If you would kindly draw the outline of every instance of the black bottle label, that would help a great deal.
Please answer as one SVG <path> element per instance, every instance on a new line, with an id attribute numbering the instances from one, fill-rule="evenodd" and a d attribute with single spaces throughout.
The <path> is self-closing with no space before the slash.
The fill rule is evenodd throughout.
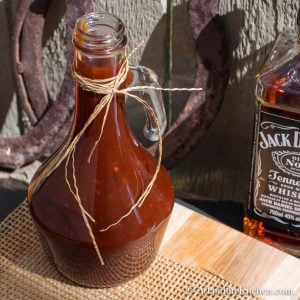
<path id="1" fill-rule="evenodd" d="M 261 111 L 258 114 L 255 143 L 256 150 L 252 186 L 252 193 L 248 207 L 253 217 L 264 222 L 264 223 L 281 230 L 290 230 L 294 232 L 300 232 L 300 121 Z"/>

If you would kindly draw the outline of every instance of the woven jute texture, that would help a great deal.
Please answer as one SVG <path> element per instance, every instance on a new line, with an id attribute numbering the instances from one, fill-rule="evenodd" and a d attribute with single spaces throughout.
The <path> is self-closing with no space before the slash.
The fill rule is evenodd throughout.
<path id="1" fill-rule="evenodd" d="M 27 203 L 24 202 L 0 224 L 0 299 L 10 300 L 63 299 L 131 299 L 226 299 L 258 299 L 250 295 L 225 295 L 229 289 L 236 292 L 239 288 L 220 278 L 203 270 L 194 270 L 177 263 L 164 256 L 158 256 L 150 268 L 143 274 L 130 282 L 114 288 L 100 289 L 86 288 L 75 285 L 60 274 L 54 264 L 47 246 L 36 231 L 28 210 Z M 218 292 L 223 294 L 218 296 L 207 295 L 207 290 Z"/>

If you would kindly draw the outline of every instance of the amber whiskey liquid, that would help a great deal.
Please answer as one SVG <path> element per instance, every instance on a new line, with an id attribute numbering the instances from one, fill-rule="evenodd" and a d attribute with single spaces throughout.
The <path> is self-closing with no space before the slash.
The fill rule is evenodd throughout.
<path id="1" fill-rule="evenodd" d="M 296 37 L 294 46 L 282 44 L 282 39 L 288 37 L 284 36 L 279 43 L 275 44 L 266 67 L 258 76 L 257 83 L 257 99 L 252 168 L 247 211 L 243 224 L 245 233 L 274 246 L 295 256 L 300 257 L 300 53 L 299 43 Z M 287 47 L 292 51 L 288 52 Z"/>

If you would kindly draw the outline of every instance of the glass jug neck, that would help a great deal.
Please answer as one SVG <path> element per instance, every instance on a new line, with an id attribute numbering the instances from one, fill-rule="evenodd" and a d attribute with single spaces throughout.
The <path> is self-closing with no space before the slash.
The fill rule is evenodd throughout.
<path id="1" fill-rule="evenodd" d="M 113 54 L 114 53 L 121 49 L 126 45 L 127 39 L 124 33 L 124 26 L 121 20 L 115 16 L 111 14 L 105 13 L 91 13 L 83 16 L 76 21 L 76 23 L 73 35 L 73 40 L 74 46 L 84 52 L 91 53 L 94 55 L 104 56 Z"/>
<path id="2" fill-rule="evenodd" d="M 73 36 L 73 43 L 75 47 L 75 59 L 74 64 L 75 70 L 85 77 L 96 79 L 97 78 L 107 78 L 116 75 L 119 63 L 125 54 L 125 47 L 127 40 L 124 34 L 124 26 L 120 19 L 111 14 L 105 13 L 90 13 L 79 18 L 76 23 Z"/>

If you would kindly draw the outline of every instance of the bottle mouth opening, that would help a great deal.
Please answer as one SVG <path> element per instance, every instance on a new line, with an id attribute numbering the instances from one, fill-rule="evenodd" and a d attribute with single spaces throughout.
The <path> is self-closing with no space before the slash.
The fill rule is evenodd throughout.
<path id="1" fill-rule="evenodd" d="M 87 51 L 91 51 L 110 52 L 117 49 L 121 48 L 125 46 L 127 40 L 124 34 L 124 26 L 121 20 L 112 14 L 106 13 L 99 13 L 95 12 L 84 15 L 77 20 L 76 23 L 73 36 L 73 42 L 76 47 Z"/>

